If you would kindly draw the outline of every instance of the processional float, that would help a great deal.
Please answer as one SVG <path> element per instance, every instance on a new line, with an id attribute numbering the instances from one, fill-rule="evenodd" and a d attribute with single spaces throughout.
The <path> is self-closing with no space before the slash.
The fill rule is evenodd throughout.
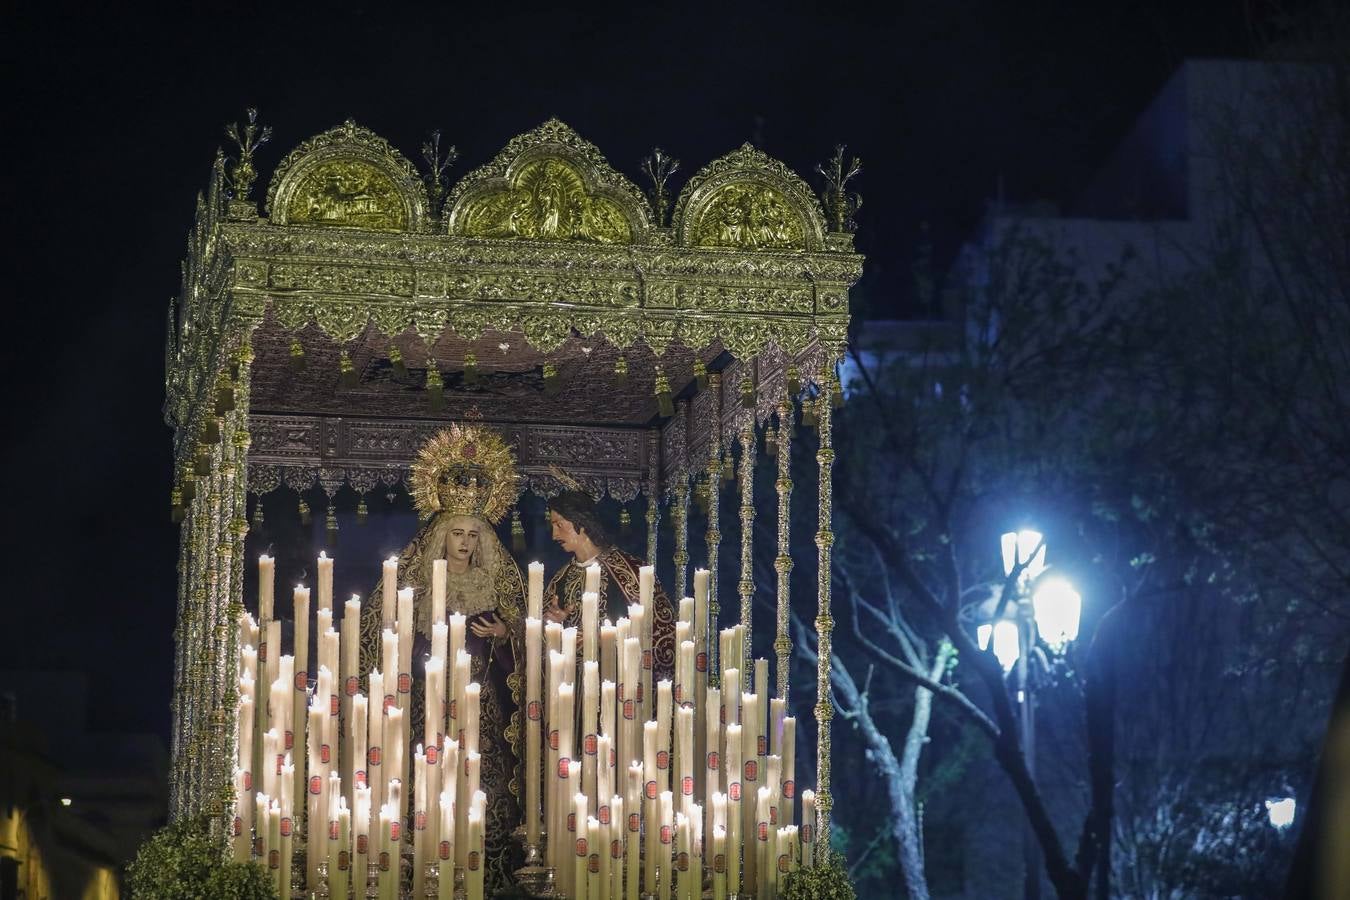
<path id="1" fill-rule="evenodd" d="M 827 177 L 826 212 L 802 178 L 749 144 L 711 163 L 687 182 L 667 219 L 672 161 L 657 151 L 643 166 L 654 184 L 645 196 L 570 128 L 554 119 L 514 139 L 491 161 L 447 189 L 438 139 L 427 145 L 425 176 L 383 139 L 349 121 L 298 146 L 275 169 L 261 214 L 251 195 L 254 149 L 269 136 L 249 116 L 234 160 L 218 154 L 190 236 L 180 295 L 169 306 L 165 416 L 174 433 L 173 517 L 181 523 L 171 796 L 173 817 L 209 815 L 239 857 L 270 865 L 284 896 L 473 896 L 483 889 L 472 855 L 482 847 L 482 810 L 466 772 L 477 726 L 440 733 L 429 724 L 426 747 L 412 748 L 399 694 L 426 687 L 468 719 L 475 685 L 455 676 L 454 615 L 438 620 L 450 637 L 421 686 L 407 685 L 406 640 L 380 676 L 399 690 L 356 677 L 354 600 L 334 605 L 331 559 L 316 560 L 316 603 L 302 585 L 288 604 L 276 601 L 271 558 L 258 560 L 258 592 L 244 593 L 249 504 L 280 491 L 323 491 L 333 528 L 338 503 L 410 486 L 417 450 L 449 423 L 471 419 L 509 443 L 526 489 L 545 498 L 559 490 L 558 466 L 595 497 L 646 501 L 647 563 L 656 563 L 662 507 L 673 529 L 674 585 L 686 647 L 672 683 L 645 684 L 633 737 L 613 722 L 635 698 L 621 634 L 642 654 L 640 623 L 614 623 L 587 666 L 557 665 L 558 638 L 538 621 L 536 566 L 531 566 L 529 689 L 534 690 L 525 720 L 523 888 L 578 897 L 775 895 L 779 870 L 830 855 L 831 411 L 840 396 L 835 369 L 847 335 L 849 288 L 860 275 L 841 151 Z M 818 431 L 816 772 L 814 790 L 795 804 L 792 719 L 785 711 L 792 646 L 789 636 L 791 441 L 798 414 Z M 752 650 L 755 530 L 777 533 L 775 686 Z M 739 615 L 723 616 L 719 599 L 721 483 L 729 469 L 739 475 Z M 556 785 L 600 743 L 611 751 L 606 787 L 563 797 Z M 761 436 L 777 462 L 777 516 L 757 515 L 752 492 Z M 690 502 L 706 508 L 706 569 L 690 574 Z M 457 795 L 426 796 L 428 760 L 456 776 Z M 383 722 L 384 753 L 374 756 L 358 719 Z M 398 831 L 428 824 L 439 841 L 404 841 Z M 369 783 L 377 763 L 402 777 Z M 385 574 L 385 609 L 400 590 Z M 564 694 L 575 707 L 547 716 Z M 401 611 L 387 621 L 397 640 Z"/>

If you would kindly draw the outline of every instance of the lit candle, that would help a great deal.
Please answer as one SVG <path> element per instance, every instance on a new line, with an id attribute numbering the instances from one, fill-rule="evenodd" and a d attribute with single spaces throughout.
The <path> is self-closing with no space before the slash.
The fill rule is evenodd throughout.
<path id="1" fill-rule="evenodd" d="M 658 792 L 670 791 L 670 756 L 673 696 L 671 681 L 663 679 L 657 684 L 657 766 Z"/>
<path id="2" fill-rule="evenodd" d="M 280 803 L 274 799 L 268 807 L 267 818 L 268 827 L 267 850 L 267 863 L 275 891 L 278 897 L 289 895 L 289 883 L 286 887 L 286 894 L 282 894 L 282 868 L 281 863 L 283 852 L 283 846 L 281 836 L 281 818 Z"/>
<path id="3" fill-rule="evenodd" d="M 596 789 L 597 761 L 597 720 L 599 700 L 599 667 L 597 662 L 593 659 L 583 662 L 582 727 L 582 758 L 583 766 L 582 783 L 579 790 L 589 796 L 594 796 Z"/>
<path id="4" fill-rule="evenodd" d="M 610 880 L 608 890 L 608 897 L 612 900 L 621 900 L 625 896 L 624 863 L 624 838 L 627 827 L 625 813 L 625 798 L 619 794 L 614 794 L 610 800 L 611 818 L 608 847 Z"/>
<path id="5" fill-rule="evenodd" d="M 414 790 L 412 827 L 413 831 L 413 897 L 420 898 L 425 897 L 425 869 L 427 862 L 427 851 L 429 819 L 428 812 L 428 787 L 427 758 L 422 745 L 418 744 L 414 752 Z"/>
<path id="6" fill-rule="evenodd" d="M 425 662 L 425 685 L 424 742 L 429 749 L 439 747 L 443 736 L 445 663 L 444 658 L 434 655 Z M 432 753 L 431 759 L 436 760 L 436 754 Z"/>
<path id="7" fill-rule="evenodd" d="M 355 789 L 367 785 L 366 772 L 368 729 L 368 701 L 364 694 L 357 694 L 352 698 L 352 711 L 348 726 L 349 730 L 350 757 L 346 762 L 344 769 L 347 781 L 351 782 L 347 791 L 353 798 L 352 809 L 355 810 Z"/>
<path id="8" fill-rule="evenodd" d="M 327 820 L 327 809 L 323 807 L 324 792 L 327 787 L 327 779 L 321 759 L 321 744 L 323 737 L 327 703 L 315 696 L 308 706 L 308 736 L 307 749 L 308 775 L 306 793 L 306 884 L 318 885 L 318 867 L 322 857 L 321 851 L 327 848 L 320 838 L 324 831 Z"/>
<path id="9" fill-rule="evenodd" d="M 589 845 L 588 799 L 585 793 L 577 792 L 573 798 L 574 809 L 569 824 L 574 831 L 573 837 L 574 853 L 572 877 L 573 889 L 570 896 L 578 900 L 585 900 L 589 897 L 588 882 Z"/>
<path id="10" fill-rule="evenodd" d="M 816 799 L 814 790 L 807 789 L 802 792 L 802 816 L 799 831 L 799 838 L 801 846 L 801 865 L 808 868 L 815 866 L 816 804 Z"/>
<path id="11" fill-rule="evenodd" d="M 290 756 L 287 754 L 282 766 L 279 785 L 281 793 L 280 808 L 280 867 L 281 885 L 280 896 L 281 900 L 289 900 L 291 893 L 291 875 L 294 814 L 293 793 L 296 780 L 296 768 L 291 762 Z"/>
<path id="12" fill-rule="evenodd" d="M 565 660 L 564 677 L 568 683 L 574 683 L 577 666 L 577 647 L 578 633 L 575 627 L 563 628 L 562 635 L 561 652 Z"/>
<path id="13" fill-rule="evenodd" d="M 616 686 L 613 681 L 606 680 L 601 683 L 600 690 L 599 733 L 609 738 L 608 746 L 612 749 L 609 757 L 602 753 L 598 754 L 598 762 L 601 768 L 608 767 L 612 768 L 615 763 L 613 756 L 613 751 L 616 746 L 615 737 L 617 733 L 616 728 L 615 706 Z"/>
<path id="14" fill-rule="evenodd" d="M 630 761 L 640 752 L 637 744 L 640 707 L 637 692 L 640 681 L 640 640 L 634 636 L 624 639 L 620 697 L 622 712 L 619 728 L 619 760 Z"/>
<path id="15" fill-rule="evenodd" d="M 542 731 L 541 677 L 542 623 L 538 617 L 530 616 L 525 621 L 526 672 L 526 717 L 525 804 L 524 815 L 527 847 L 539 845 L 540 817 L 541 813 L 540 794 L 541 779 L 540 762 Z M 531 563 L 532 584 L 534 578 L 533 567 L 541 564 Z"/>
<path id="16" fill-rule="evenodd" d="M 773 871 L 769 862 L 769 844 L 771 793 L 768 787 L 759 787 L 756 792 L 755 866 L 753 879 L 756 895 L 760 900 L 768 900 L 770 887 L 773 882 Z"/>
<path id="17" fill-rule="evenodd" d="M 241 689 L 238 707 L 238 733 L 237 764 L 242 774 L 242 789 L 250 794 L 253 789 L 253 765 L 252 760 L 255 707 L 252 682 L 247 679 L 241 679 Z"/>
<path id="18" fill-rule="evenodd" d="M 703 788 L 706 808 L 710 817 L 714 796 L 721 793 L 721 757 L 720 753 L 721 723 L 721 692 L 719 688 L 711 687 L 706 689 L 707 700 L 704 711 L 705 728 L 702 737 L 706 750 Z M 712 832 L 712 823 L 711 819 L 705 822 L 705 831 L 709 836 Z"/>
<path id="19" fill-rule="evenodd" d="M 293 736 L 288 748 L 298 749 L 306 746 L 307 708 L 309 700 L 308 668 L 309 658 L 309 626 L 310 592 L 307 587 L 297 586 L 293 593 L 294 619 L 294 690 L 291 725 Z M 297 767 L 296 795 L 304 796 L 305 769 L 302 764 Z"/>
<path id="20" fill-rule="evenodd" d="M 280 676 L 281 639 L 281 623 L 278 619 L 266 622 L 263 631 L 265 639 L 260 648 L 260 660 L 263 664 L 264 670 L 264 683 L 269 685 Z"/>
<path id="21" fill-rule="evenodd" d="M 618 666 L 616 636 L 616 629 L 606 618 L 601 624 L 599 629 L 600 639 L 600 650 L 599 655 L 601 680 L 618 681 Z"/>
<path id="22" fill-rule="evenodd" d="M 454 900 L 454 857 L 453 853 L 454 837 L 454 806 L 450 794 L 443 792 L 439 796 L 440 828 L 437 857 L 438 885 L 438 900 Z"/>
<path id="23" fill-rule="evenodd" d="M 544 587 L 544 564 L 538 561 L 529 563 L 528 572 L 527 617 L 542 620 L 542 602 Z"/>
<path id="24" fill-rule="evenodd" d="M 582 595 L 581 637 L 583 661 L 588 662 L 598 661 L 599 656 L 598 637 L 598 594 L 587 592 Z"/>
<path id="25" fill-rule="evenodd" d="M 241 862 L 249 862 L 251 851 L 250 833 L 245 826 L 246 820 L 251 817 L 252 796 L 245 786 L 247 773 L 242 769 L 235 766 L 232 777 L 234 792 L 234 807 L 231 825 L 231 837 L 234 861 Z"/>
<path id="26" fill-rule="evenodd" d="M 589 816 L 587 822 L 588 863 L 587 865 L 588 879 L 587 895 L 590 900 L 607 900 L 608 870 L 608 828 L 594 816 Z"/>
<path id="27" fill-rule="evenodd" d="M 725 727 L 725 746 L 724 775 L 727 787 L 726 826 L 727 832 L 727 879 L 728 891 L 734 894 L 740 892 L 741 878 L 742 822 L 742 725 L 731 723 Z M 724 697 L 736 691 L 730 686 L 723 693 Z"/>
<path id="28" fill-rule="evenodd" d="M 758 720 L 763 720 L 758 714 L 758 695 L 743 692 L 741 699 L 742 733 L 742 789 L 744 796 L 742 806 L 742 833 L 749 838 L 743 859 L 744 879 L 747 892 L 752 891 L 757 884 L 757 873 L 759 858 L 756 832 L 758 792 L 760 785 L 760 761 L 756 751 L 760 737 L 755 731 Z"/>
<path id="29" fill-rule="evenodd" d="M 333 559 L 328 557 L 326 552 L 321 551 L 317 561 L 317 610 L 327 610 L 331 612 L 333 604 Z"/>
<path id="30" fill-rule="evenodd" d="M 353 700 L 360 691 L 359 664 L 361 600 L 355 595 L 343 605 L 343 614 L 340 626 L 340 665 L 339 676 L 342 698 L 341 716 L 347 724 L 342 740 L 344 791 L 350 809 L 355 810 L 353 790 L 355 786 L 355 771 L 365 769 L 364 751 L 358 756 L 355 749 L 357 731 L 353 718 Z M 364 749 L 364 736 L 361 742 Z"/>
<path id="31" fill-rule="evenodd" d="M 431 650 L 430 656 L 439 657 L 444 661 L 448 661 L 448 637 L 449 627 L 447 622 L 439 621 L 432 624 Z M 440 713 L 443 725 L 445 713 L 443 708 Z M 443 678 L 447 673 L 443 669 Z M 445 696 L 443 681 L 443 697 Z"/>
<path id="32" fill-rule="evenodd" d="M 397 556 L 391 556 L 384 561 L 382 568 L 382 615 L 381 624 L 382 628 L 391 627 L 395 620 L 399 560 Z"/>
<path id="33" fill-rule="evenodd" d="M 695 761 L 693 752 L 694 710 L 688 706 L 682 706 L 675 711 L 676 717 L 675 730 L 678 762 L 678 808 L 688 816 L 688 811 L 694 802 L 694 781 Z"/>
<path id="34" fill-rule="evenodd" d="M 662 791 L 658 799 L 659 819 L 659 837 L 657 867 L 658 871 L 657 880 L 659 900 L 672 900 L 672 859 L 675 819 L 674 821 L 673 794 L 669 791 Z"/>
<path id="35" fill-rule="evenodd" d="M 384 805 L 385 792 L 384 761 L 384 736 L 385 718 L 383 712 L 384 689 L 382 671 L 375 669 L 368 674 L 368 684 L 369 706 L 368 713 L 366 782 L 372 790 L 372 815 L 377 817 L 379 809 Z"/>
<path id="36" fill-rule="evenodd" d="M 465 887 L 467 900 L 484 900 L 484 832 L 485 796 L 480 792 L 474 798 L 468 817 L 467 839 L 471 848 L 466 865 Z"/>
<path id="37" fill-rule="evenodd" d="M 675 864 L 676 894 L 680 900 L 694 900 L 694 894 L 691 882 L 690 861 L 692 842 L 692 835 L 689 818 L 683 813 L 678 811 L 675 815 Z"/>
<path id="38" fill-rule="evenodd" d="M 397 781 L 400 785 L 407 785 L 408 743 L 403 712 L 396 706 L 390 706 L 385 713 L 385 732 L 384 736 L 386 759 L 384 777 L 390 785 Z M 405 789 L 401 794 L 395 808 L 401 822 L 405 819 L 409 800 L 408 793 Z M 387 800 L 393 801 L 392 793 Z"/>
<path id="39" fill-rule="evenodd" d="M 677 690 L 675 694 L 675 701 L 681 705 L 687 705 L 692 704 L 694 698 L 693 691 L 693 680 L 695 660 L 695 644 L 690 640 L 683 640 L 678 645 L 679 650 L 677 664 Z"/>
<path id="40" fill-rule="evenodd" d="M 351 812 L 344 797 L 340 797 L 338 806 L 337 859 L 336 872 L 331 861 L 329 870 L 330 898 L 347 898 L 352 879 L 351 864 Z"/>
<path id="41" fill-rule="evenodd" d="M 258 599 L 259 623 L 265 623 L 274 619 L 275 561 L 274 557 L 264 554 L 259 557 L 258 563 L 259 569 L 259 592 Z"/>
<path id="42" fill-rule="evenodd" d="M 795 777 L 796 721 L 795 717 L 785 716 L 782 721 L 782 763 L 781 774 L 782 780 L 780 808 L 780 821 L 786 823 L 795 821 L 794 812 L 795 792 Z"/>
<path id="43" fill-rule="evenodd" d="M 611 821 L 611 813 L 609 800 L 613 795 L 613 770 L 609 763 L 611 752 L 611 738 L 605 734 L 601 734 L 597 741 L 597 754 L 598 758 L 596 796 L 596 817 L 602 825 L 608 826 Z"/>
<path id="44" fill-rule="evenodd" d="M 585 570 L 584 593 L 594 593 L 598 595 L 600 587 L 601 573 L 601 567 L 598 563 L 591 563 Z"/>
<path id="45" fill-rule="evenodd" d="M 633 762 L 628 765 L 625 797 L 626 831 L 624 893 L 625 900 L 639 900 L 641 802 L 644 778 L 643 763 Z"/>
<path id="46" fill-rule="evenodd" d="M 643 818 L 647 824 L 645 831 L 645 850 L 643 862 L 643 886 L 646 893 L 655 893 L 659 829 L 657 808 L 658 788 L 657 755 L 657 723 L 653 721 L 643 722 L 643 767 L 644 789 Z"/>
<path id="47" fill-rule="evenodd" d="M 442 784 L 442 795 L 449 800 L 452 817 L 449 827 L 449 840 L 452 853 L 450 857 L 452 871 L 458 865 L 461 857 L 457 848 L 466 838 L 467 814 L 460 815 L 460 797 L 465 796 L 458 793 L 458 784 L 463 767 L 458 741 L 447 737 L 442 744 L 443 764 L 445 772 Z M 444 822 L 441 834 L 442 840 L 447 840 Z"/>
<path id="48" fill-rule="evenodd" d="M 278 797 L 280 793 L 277 789 L 282 756 L 281 745 L 281 736 L 275 727 L 267 731 L 263 737 L 263 754 L 261 769 L 263 792 L 271 797 Z"/>
<path id="49" fill-rule="evenodd" d="M 464 735 L 463 743 L 467 751 L 476 753 L 479 748 L 479 729 L 481 702 L 481 685 L 476 682 L 470 682 L 465 687 L 464 693 L 465 705 L 463 729 Z"/>
<path id="50" fill-rule="evenodd" d="M 253 817 L 256 824 L 255 828 L 253 850 L 255 861 L 265 869 L 270 868 L 268 849 L 269 818 L 270 800 L 266 793 L 259 792 L 254 795 L 254 812 Z"/>
<path id="51" fill-rule="evenodd" d="M 397 853 L 397 841 L 399 841 L 397 812 L 388 804 L 384 804 L 379 811 L 378 863 L 379 873 L 378 880 L 380 900 L 390 900 L 394 895 L 392 890 L 393 878 L 391 871 L 397 864 L 391 852 L 391 848 Z"/>
<path id="52" fill-rule="evenodd" d="M 481 756 L 475 751 L 460 751 L 463 762 L 464 779 L 457 788 L 457 796 L 473 798 L 479 789 L 481 774 Z M 462 821 L 457 824 L 457 828 L 464 836 L 460 865 L 467 866 L 469 855 L 476 846 L 469 831 L 469 816 L 473 802 L 465 806 Z"/>
<path id="53" fill-rule="evenodd" d="M 414 617 L 413 613 L 414 591 L 410 586 L 398 591 L 398 617 L 397 626 L 399 638 L 398 651 L 398 678 L 397 682 L 398 704 L 405 717 L 410 717 L 412 681 L 412 660 Z"/>
<path id="54" fill-rule="evenodd" d="M 727 832 L 725 827 L 718 825 L 713 828 L 711 845 L 712 859 L 712 873 L 713 900 L 727 900 L 728 889 L 727 862 Z"/>
<path id="55" fill-rule="evenodd" d="M 354 803 L 353 827 L 354 833 L 354 870 L 357 889 L 356 894 L 358 898 L 364 898 L 369 862 L 369 839 L 371 827 L 372 793 L 369 787 L 361 786 L 353 789 Z"/>
<path id="56" fill-rule="evenodd" d="M 447 597 L 446 587 L 447 577 L 447 561 L 443 559 L 433 559 L 431 601 L 431 620 L 432 624 L 445 622 L 447 607 L 446 603 Z"/>
<path id="57" fill-rule="evenodd" d="M 465 740 L 464 733 L 465 703 L 465 690 L 470 682 L 471 670 L 471 655 L 460 648 L 455 658 L 453 684 L 449 708 L 447 732 L 451 734 L 464 746 Z M 451 635 L 452 645 L 454 640 L 454 630 L 452 626 Z M 463 811 L 465 818 L 467 815 L 467 807 Z"/>
<path id="58" fill-rule="evenodd" d="M 643 722 L 650 718 L 651 703 L 650 690 L 651 692 L 650 669 L 646 665 L 649 647 L 643 643 L 644 625 L 646 614 L 646 608 L 639 604 L 629 605 L 629 614 L 630 624 L 629 637 L 638 641 L 639 652 L 637 665 L 632 676 L 633 685 L 630 689 L 637 703 L 637 721 Z"/>
<path id="59" fill-rule="evenodd" d="M 549 841 L 557 847 L 554 865 L 566 880 L 566 851 L 569 846 L 564 835 L 570 799 L 576 792 L 576 782 L 571 781 L 574 747 L 573 743 L 574 717 L 574 688 L 571 684 L 563 683 L 558 686 L 555 706 L 557 743 L 556 752 L 556 781 L 554 791 L 552 833 L 560 836 L 559 841 Z"/>

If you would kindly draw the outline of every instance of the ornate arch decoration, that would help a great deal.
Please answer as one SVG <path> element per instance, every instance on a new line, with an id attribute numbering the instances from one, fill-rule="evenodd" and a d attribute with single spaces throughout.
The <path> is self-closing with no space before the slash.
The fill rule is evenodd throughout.
<path id="1" fill-rule="evenodd" d="M 540 126 L 511 140 L 490 163 L 473 171 L 458 182 L 446 201 L 449 234 L 465 237 L 615 244 L 644 243 L 651 220 L 642 193 L 620 173 L 613 169 L 596 148 L 561 121 L 551 118 Z"/>
<path id="2" fill-rule="evenodd" d="M 348 119 L 344 124 L 309 139 L 290 152 L 277 169 L 269 185 L 265 206 L 273 224 L 359 229 L 388 232 L 414 232 L 424 230 L 428 218 L 424 191 L 415 167 L 382 137 Z"/>
<path id="3" fill-rule="evenodd" d="M 747 143 L 706 166 L 687 183 L 677 201 L 672 223 L 678 244 L 689 247 L 744 250 L 790 250 L 820 251 L 824 244 L 824 214 L 813 192 L 803 179 L 780 162 Z"/>

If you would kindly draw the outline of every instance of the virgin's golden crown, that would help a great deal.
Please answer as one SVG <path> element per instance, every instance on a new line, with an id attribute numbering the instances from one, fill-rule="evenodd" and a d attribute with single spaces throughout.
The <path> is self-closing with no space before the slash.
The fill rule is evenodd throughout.
<path id="1" fill-rule="evenodd" d="M 412 467 L 413 500 L 424 517 L 441 512 L 478 517 L 495 524 L 501 521 L 518 494 L 514 454 L 500 436 L 484 427 L 452 425 L 436 434 L 424 445 Z"/>

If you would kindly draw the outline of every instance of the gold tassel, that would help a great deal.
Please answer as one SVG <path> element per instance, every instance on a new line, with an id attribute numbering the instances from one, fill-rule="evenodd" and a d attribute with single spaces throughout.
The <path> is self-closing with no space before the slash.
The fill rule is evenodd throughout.
<path id="1" fill-rule="evenodd" d="M 555 366 L 551 363 L 547 362 L 543 364 L 543 374 L 544 392 L 547 397 L 554 397 L 560 392 L 560 380 Z"/>
<path id="2" fill-rule="evenodd" d="M 771 423 L 766 430 L 765 435 L 765 444 L 766 454 L 771 457 L 776 457 L 778 453 L 778 429 L 776 424 Z"/>
<path id="3" fill-rule="evenodd" d="M 702 476 L 700 476 L 695 486 L 694 493 L 696 503 L 703 514 L 707 516 L 710 506 L 709 482 Z"/>
<path id="4" fill-rule="evenodd" d="M 349 390 L 356 387 L 358 379 L 356 375 L 355 368 L 347 350 L 341 350 L 339 358 L 339 366 L 340 372 L 339 383 L 342 388 Z"/>
<path id="5" fill-rule="evenodd" d="M 391 346 L 388 353 L 395 378 L 401 380 L 407 377 L 407 369 L 401 351 L 396 347 Z"/>
<path id="6" fill-rule="evenodd" d="M 265 517 L 262 500 L 260 495 L 255 502 L 253 513 L 251 517 L 251 524 L 256 528 L 263 526 L 265 522 Z"/>
<path id="7" fill-rule="evenodd" d="M 845 399 L 841 384 L 836 380 L 832 379 L 830 394 L 830 400 L 832 408 L 836 410 L 841 409 L 844 405 Z"/>
<path id="8" fill-rule="evenodd" d="M 302 526 L 309 526 L 312 521 L 311 509 L 305 500 L 302 497 L 299 501 L 298 508 Z"/>
<path id="9" fill-rule="evenodd" d="M 655 390 L 659 415 L 664 418 L 673 417 L 674 413 L 673 397 L 669 381 L 661 366 L 657 365 L 655 371 Z"/>
<path id="10" fill-rule="evenodd" d="M 183 497 L 183 493 L 181 489 L 176 488 L 171 491 L 171 522 L 174 524 L 179 524 L 185 519 L 185 513 Z"/>
<path id="11" fill-rule="evenodd" d="M 195 499 L 196 493 L 196 482 L 195 475 L 191 473 L 186 473 L 183 478 L 181 487 L 182 497 L 182 502 L 185 507 Z"/>
<path id="12" fill-rule="evenodd" d="M 204 431 L 203 440 L 206 444 L 214 445 L 219 443 L 221 439 L 221 419 L 213 417 L 208 420 Z"/>
<path id="13" fill-rule="evenodd" d="M 816 404 L 819 400 L 808 400 L 802 404 L 802 427 L 814 428 L 818 427 L 819 421 Z"/>
<path id="14" fill-rule="evenodd" d="M 194 473 L 199 476 L 209 476 L 211 471 L 211 458 L 208 445 L 203 443 L 198 445 L 195 461 Z"/>
<path id="15" fill-rule="evenodd" d="M 472 351 L 467 351 L 464 356 L 463 365 L 463 377 L 464 383 L 468 386 L 477 386 L 481 380 L 477 365 L 476 354 Z"/>
<path id="16" fill-rule="evenodd" d="M 730 452 L 726 452 L 722 460 L 721 479 L 723 485 L 731 484 L 735 480 L 736 474 L 733 456 Z"/>
<path id="17" fill-rule="evenodd" d="M 801 385 L 799 371 L 794 364 L 787 369 L 787 392 L 789 396 L 794 398 L 801 392 Z"/>
<path id="18" fill-rule="evenodd" d="M 619 388 L 625 388 L 628 382 L 629 368 L 627 359 L 624 355 L 620 355 L 616 361 L 614 370 L 616 386 Z"/>
<path id="19" fill-rule="evenodd" d="M 519 556 L 526 552 L 525 533 L 519 511 L 515 510 L 512 514 L 511 526 L 512 546 L 513 553 Z"/>
<path id="20" fill-rule="evenodd" d="M 325 524 L 328 546 L 334 546 L 337 541 L 338 524 L 335 506 L 330 500 L 328 505 Z"/>
<path id="21" fill-rule="evenodd" d="M 428 358 L 427 363 L 426 388 L 428 395 L 430 406 L 433 412 L 439 412 L 443 406 L 444 394 L 444 381 L 437 362 L 434 358 Z"/>
<path id="22" fill-rule="evenodd" d="M 290 356 L 292 368 L 297 371 L 302 370 L 305 366 L 305 351 L 301 342 L 297 338 L 290 344 Z"/>
<path id="23" fill-rule="evenodd" d="M 367 521 L 369 512 L 367 503 L 364 494 L 360 495 L 356 509 L 356 519 L 358 526 L 365 525 Z"/>
<path id="24" fill-rule="evenodd" d="M 756 404 L 756 398 L 754 384 L 753 380 L 748 376 L 741 378 L 740 387 L 740 396 L 743 409 L 754 409 Z"/>
<path id="25" fill-rule="evenodd" d="M 222 416 L 235 409 L 235 394 L 233 385 L 229 380 L 222 378 L 217 385 L 215 407 L 216 416 Z"/>
<path id="26" fill-rule="evenodd" d="M 626 537 L 631 534 L 631 514 L 627 508 L 623 508 L 620 512 L 619 523 L 620 521 L 620 535 Z"/>
<path id="27" fill-rule="evenodd" d="M 695 381 L 698 390 L 703 390 L 707 388 L 708 380 L 708 374 L 706 364 L 700 359 L 695 359 L 693 366 Z"/>

